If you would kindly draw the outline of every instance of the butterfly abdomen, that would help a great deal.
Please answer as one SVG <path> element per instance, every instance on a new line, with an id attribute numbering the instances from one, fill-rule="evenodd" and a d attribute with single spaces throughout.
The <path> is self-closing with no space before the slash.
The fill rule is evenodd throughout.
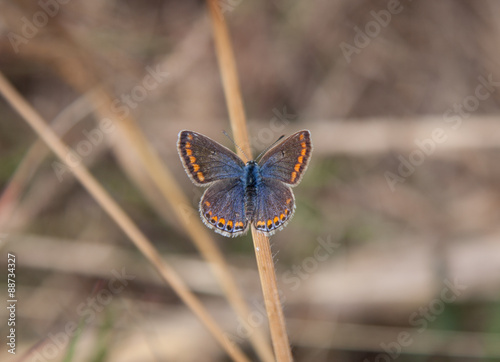
<path id="1" fill-rule="evenodd" d="M 245 188 L 245 213 L 247 220 L 252 220 L 256 206 L 257 194 L 258 185 L 261 183 L 261 178 L 260 171 L 259 167 L 255 161 L 249 161 L 246 165 L 244 170 L 243 181 Z"/>

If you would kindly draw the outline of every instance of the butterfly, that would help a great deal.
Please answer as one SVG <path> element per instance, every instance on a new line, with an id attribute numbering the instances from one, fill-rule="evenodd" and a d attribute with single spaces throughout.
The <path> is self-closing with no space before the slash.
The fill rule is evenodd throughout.
<path id="1" fill-rule="evenodd" d="M 300 182 L 308 165 L 312 150 L 311 136 L 309 130 L 302 130 L 290 136 L 267 151 L 259 161 L 252 160 L 245 163 L 232 151 L 200 133 L 184 130 L 178 134 L 178 152 L 186 172 L 196 186 L 208 186 L 200 200 L 199 209 L 202 221 L 211 229 L 227 237 L 233 237 L 245 234 L 251 223 L 258 230 L 270 235 L 283 228 L 291 218 L 295 210 L 295 200 L 291 188 Z"/>

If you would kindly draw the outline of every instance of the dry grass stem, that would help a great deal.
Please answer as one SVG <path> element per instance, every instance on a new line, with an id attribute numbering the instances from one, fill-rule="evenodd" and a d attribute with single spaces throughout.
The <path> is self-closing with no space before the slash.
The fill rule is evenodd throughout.
<path id="1" fill-rule="evenodd" d="M 172 267 L 163 261 L 160 255 L 147 238 L 137 227 L 86 168 L 81 165 L 74 167 L 68 163 L 68 167 L 72 169 L 76 178 L 133 242 L 136 246 L 155 267 L 163 278 L 172 288 L 182 300 L 197 316 L 231 357 L 236 361 L 249 361 L 243 353 L 237 346 L 229 341 L 222 330 L 215 321 L 208 313 L 197 297 L 193 295 Z M 59 139 L 38 114 L 7 81 L 0 73 L 0 91 L 13 108 L 18 112 L 45 142 L 49 147 L 62 161 L 66 163 L 67 155 L 71 152 Z"/>
<path id="2" fill-rule="evenodd" d="M 241 148 L 245 154 L 238 150 L 239 157 L 252 157 L 246 124 L 245 116 L 236 67 L 227 25 L 222 14 L 217 0 L 207 0 L 213 25 L 214 37 L 218 61 L 231 124 L 235 141 Z M 252 234 L 263 294 L 270 327 L 276 361 L 292 361 L 292 357 L 284 318 L 278 292 L 276 277 L 269 239 L 266 235 L 256 230 L 252 227 Z"/>
<path id="3" fill-rule="evenodd" d="M 280 301 L 276 277 L 269 238 L 259 231 L 252 227 L 252 234 L 257 263 L 262 286 L 263 294 L 270 327 L 273 345 L 277 361 L 293 361 L 287 333 L 285 320 Z"/>

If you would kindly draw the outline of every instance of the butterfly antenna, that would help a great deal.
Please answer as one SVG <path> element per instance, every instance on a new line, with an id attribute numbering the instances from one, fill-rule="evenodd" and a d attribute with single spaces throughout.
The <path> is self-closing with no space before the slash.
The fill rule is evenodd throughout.
<path id="1" fill-rule="evenodd" d="M 235 146 L 246 158 L 247 160 L 251 160 L 250 159 L 240 147 L 229 135 L 224 129 L 223 131 L 223 133 Z"/>
<path id="2" fill-rule="evenodd" d="M 285 135 L 281 135 L 278 139 L 265 149 L 262 151 L 256 159 L 257 160 L 270 149 L 277 143 L 282 139 L 286 136 Z"/>

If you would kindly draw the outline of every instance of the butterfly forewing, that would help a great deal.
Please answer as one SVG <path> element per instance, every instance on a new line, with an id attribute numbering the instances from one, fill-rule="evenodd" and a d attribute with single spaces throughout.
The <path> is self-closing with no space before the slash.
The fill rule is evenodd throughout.
<path id="1" fill-rule="evenodd" d="M 294 213 L 295 205 L 294 197 L 290 187 L 277 180 L 267 178 L 262 180 L 258 192 L 259 195 L 255 201 L 255 205 L 253 217 L 253 223 L 256 229 L 267 233 L 272 234 L 276 231 L 282 229 L 288 222 Z"/>
<path id="2" fill-rule="evenodd" d="M 262 177 L 276 179 L 292 186 L 298 185 L 308 165 L 312 150 L 312 145 L 309 130 L 304 130 L 296 133 L 271 149 L 265 154 L 259 162 Z"/>
<path id="3" fill-rule="evenodd" d="M 205 192 L 200 202 L 200 212 L 202 220 L 208 227 L 225 236 L 237 236 L 245 232 L 249 226 L 245 216 L 245 207 L 244 198 L 245 192 L 242 181 L 239 178 L 221 180 L 211 185 Z"/>
<path id="4" fill-rule="evenodd" d="M 178 151 L 186 172 L 193 182 L 198 185 L 205 185 L 217 180 L 240 177 L 245 164 L 235 153 L 207 137 L 195 132 L 184 130 L 179 133 L 178 142 Z"/>

